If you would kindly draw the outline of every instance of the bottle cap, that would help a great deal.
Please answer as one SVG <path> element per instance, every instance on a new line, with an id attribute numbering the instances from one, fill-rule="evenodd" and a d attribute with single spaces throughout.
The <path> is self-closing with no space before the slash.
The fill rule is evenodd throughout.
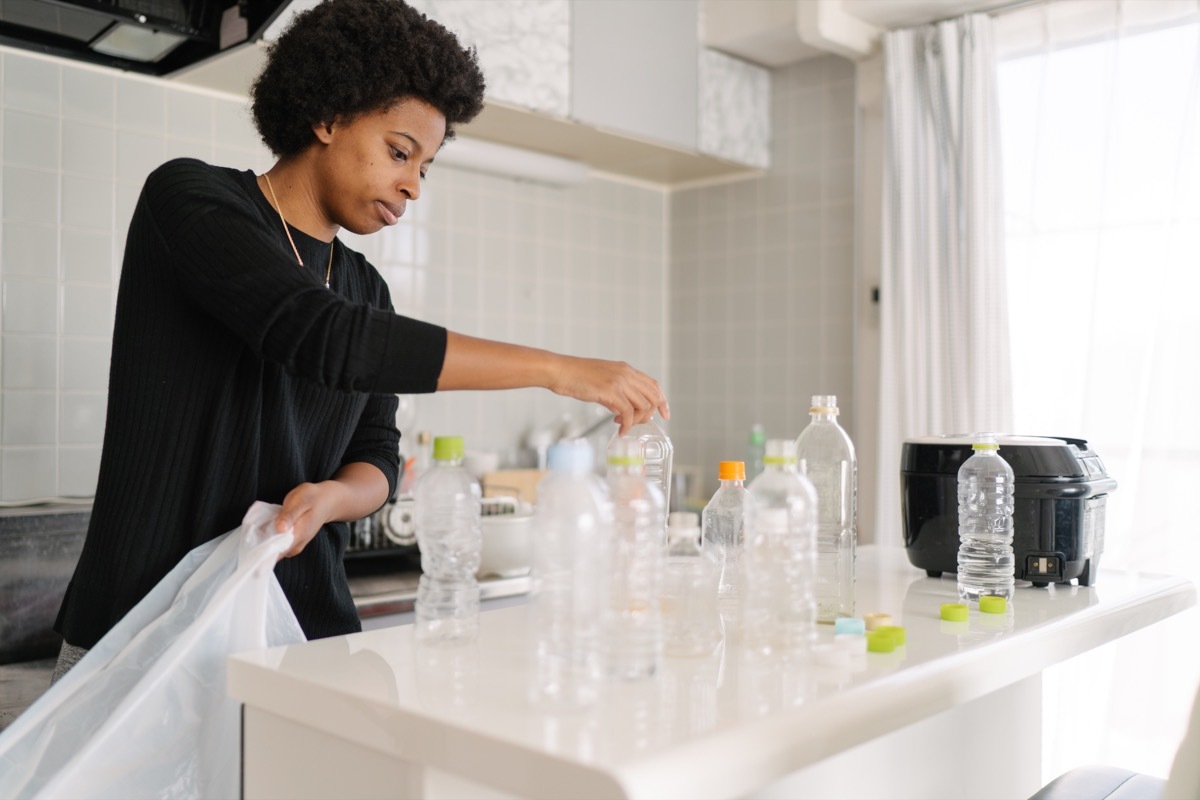
<path id="1" fill-rule="evenodd" d="M 591 471 L 593 464 L 593 456 L 591 444 L 585 439 L 570 439 L 559 441 L 550 447 L 547 456 L 547 466 L 549 470 L 560 473 L 575 474 Z"/>
<path id="2" fill-rule="evenodd" d="M 718 474 L 719 480 L 745 480 L 745 463 L 741 461 L 721 461 L 719 464 L 719 470 Z"/>
<path id="3" fill-rule="evenodd" d="M 796 464 L 795 441 L 790 439 L 771 439 L 766 442 L 766 451 L 764 459 L 765 464 L 783 465 Z"/>
<path id="4" fill-rule="evenodd" d="M 940 606 L 940 616 L 942 620 L 954 622 L 963 622 L 968 620 L 969 610 L 967 605 L 963 603 L 945 603 Z"/>
<path id="5" fill-rule="evenodd" d="M 765 431 L 762 425 L 755 423 L 752 427 L 749 437 L 749 443 L 753 445 L 762 445 L 766 442 Z"/>
<path id="6" fill-rule="evenodd" d="M 894 651 L 897 645 L 892 635 L 884 631 L 870 631 L 867 635 L 867 648 L 869 652 L 886 653 Z"/>
<path id="7" fill-rule="evenodd" d="M 860 618 L 853 618 L 844 617 L 835 619 L 835 635 L 847 634 L 850 635 L 860 635 L 864 634 L 866 629 L 864 620 Z"/>
<path id="8" fill-rule="evenodd" d="M 433 445 L 433 458 L 440 461 L 462 459 L 464 451 L 464 444 L 462 436 L 439 436 L 434 438 Z"/>
<path id="9" fill-rule="evenodd" d="M 972 447 L 973 451 L 986 450 L 999 450 L 999 446 L 995 435 L 990 433 L 977 433 L 972 435 Z"/>
<path id="10" fill-rule="evenodd" d="M 628 435 L 613 440 L 609 447 L 607 463 L 613 466 L 638 466 L 644 463 L 641 442 L 636 438 Z"/>
<path id="11" fill-rule="evenodd" d="M 979 608 L 981 612 L 993 614 L 1002 614 L 1006 612 L 1007 606 L 1007 601 L 1005 597 L 984 595 L 979 597 Z"/>
<path id="12" fill-rule="evenodd" d="M 876 628 L 876 632 L 886 633 L 892 637 L 897 647 L 905 645 L 906 641 L 906 631 L 903 626 L 891 625 L 884 625 Z"/>
<path id="13" fill-rule="evenodd" d="M 822 413 L 836 415 L 839 413 L 837 406 L 837 399 L 835 395 L 813 395 L 810 410 L 810 414 Z"/>
<path id="14" fill-rule="evenodd" d="M 865 626 L 867 631 L 873 631 L 880 627 L 892 624 L 892 618 L 890 614 L 879 612 L 869 613 L 864 615 Z"/>

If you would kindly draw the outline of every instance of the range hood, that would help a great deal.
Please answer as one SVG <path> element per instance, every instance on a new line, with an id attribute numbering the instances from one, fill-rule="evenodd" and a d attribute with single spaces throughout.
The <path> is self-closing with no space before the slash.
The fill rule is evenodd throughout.
<path id="1" fill-rule="evenodd" d="M 256 40 L 287 4 L 287 0 L 0 0 L 0 44 L 150 75 L 168 75 L 246 41 Z"/>

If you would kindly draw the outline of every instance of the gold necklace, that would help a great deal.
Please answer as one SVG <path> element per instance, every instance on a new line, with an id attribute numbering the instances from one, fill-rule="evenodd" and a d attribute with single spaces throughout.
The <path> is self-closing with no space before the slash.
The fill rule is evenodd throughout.
<path id="1" fill-rule="evenodd" d="M 279 214 L 288 240 L 298 261 L 299 265 L 303 268 L 304 264 L 292 237 L 287 223 L 283 215 L 268 174 L 264 172 L 263 176 L 266 181 L 269 190 L 276 210 Z M 327 272 L 324 286 L 325 285 L 326 290 L 330 288 L 330 282 L 334 244 L 331 240 L 330 247 L 329 262 L 327 266 Z"/>

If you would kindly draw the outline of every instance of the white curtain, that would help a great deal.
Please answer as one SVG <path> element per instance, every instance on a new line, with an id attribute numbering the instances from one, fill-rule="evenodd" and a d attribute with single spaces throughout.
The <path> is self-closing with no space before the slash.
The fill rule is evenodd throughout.
<path id="1" fill-rule="evenodd" d="M 881 385 L 876 517 L 880 531 L 898 530 L 900 450 L 903 440 L 912 436 L 1011 430 L 1011 388 L 1007 302 L 1003 252 L 1003 211 L 994 44 L 990 17 L 971 15 L 946 22 L 888 33 L 884 36 L 885 82 L 885 145 L 881 285 Z"/>
<path id="2" fill-rule="evenodd" d="M 1119 483 L 1108 504 L 1102 567 L 1179 574 L 1200 582 L 1200 540 L 1194 496 L 1200 484 L 1200 316 L 1195 303 L 1200 290 L 1200 4 L 1197 0 L 1075 0 L 1045 3 L 1003 15 L 995 20 L 1005 174 L 1008 269 L 1013 323 L 1014 421 L 1020 432 L 1086 437 Z M 1200 674 L 1200 612 L 1192 610 L 1047 673 L 1045 682 L 1046 778 L 1082 763 L 1103 763 L 1164 776 L 1183 730 Z M 1104 592 L 1103 571 L 1095 591 Z"/>

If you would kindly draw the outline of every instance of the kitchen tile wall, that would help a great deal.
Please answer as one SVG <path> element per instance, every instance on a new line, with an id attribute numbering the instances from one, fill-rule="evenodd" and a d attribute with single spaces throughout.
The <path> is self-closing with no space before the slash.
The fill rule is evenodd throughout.
<path id="1" fill-rule="evenodd" d="M 125 232 L 144 176 L 165 159 L 189 155 L 232 167 L 262 169 L 271 163 L 250 126 L 244 100 L 0 48 L 0 442 L 0 501 L 91 495 L 94 490 L 103 430 L 113 307 Z M 666 377 L 667 197 L 662 191 L 597 180 L 565 189 L 435 167 L 421 197 L 397 228 L 366 238 L 343 234 L 343 241 L 370 257 L 388 281 L 398 310 L 460 331 L 583 355 L 619 358 Z M 498 449 L 514 460 L 527 429 L 566 416 L 586 417 L 588 407 L 538 389 L 495 393 L 451 393 L 417 398 L 412 428 L 465 435 L 468 448 Z"/>
<path id="2" fill-rule="evenodd" d="M 843 426 L 854 436 L 854 291 L 855 74 L 853 63 L 830 55 L 776 70 L 772 75 L 772 147 L 770 172 L 761 179 L 677 192 L 671 196 L 670 359 L 672 424 L 676 468 L 700 470 L 702 499 L 715 490 L 717 461 L 744 459 L 751 425 L 762 422 L 769 438 L 795 438 L 807 423 L 811 394 L 837 394 Z"/>

